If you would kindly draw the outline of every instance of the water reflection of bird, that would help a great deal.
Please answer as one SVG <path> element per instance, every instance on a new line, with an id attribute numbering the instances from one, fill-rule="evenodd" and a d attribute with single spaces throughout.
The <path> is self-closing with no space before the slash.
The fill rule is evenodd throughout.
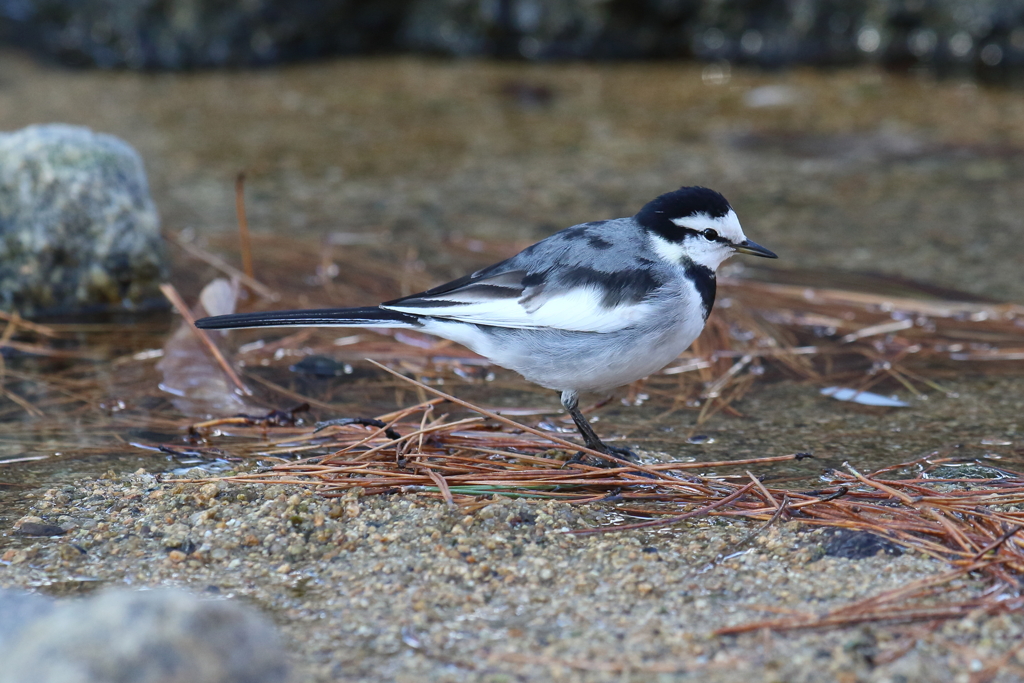
<path id="1" fill-rule="evenodd" d="M 530 381 L 561 392 L 561 400 L 589 448 L 618 457 L 632 458 L 629 450 L 603 444 L 577 406 L 580 391 L 604 392 L 629 383 L 664 367 L 688 347 L 702 331 L 715 299 L 717 266 L 736 252 L 776 259 L 776 254 L 746 238 L 735 213 L 723 195 L 703 187 L 685 187 L 655 198 L 632 217 L 590 222 L 567 228 L 527 248 L 512 258 L 424 292 L 370 307 L 236 314 L 200 319 L 196 326 L 208 329 L 294 326 L 412 328 L 461 343 L 498 365 L 514 370 Z"/>

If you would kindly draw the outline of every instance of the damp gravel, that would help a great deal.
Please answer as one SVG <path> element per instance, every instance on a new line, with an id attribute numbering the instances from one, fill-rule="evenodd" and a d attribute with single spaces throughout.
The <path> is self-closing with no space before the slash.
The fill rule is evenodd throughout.
<path id="1" fill-rule="evenodd" d="M 857 561 L 826 555 L 831 536 L 786 522 L 761 534 L 747 551 L 731 552 L 752 527 L 719 519 L 697 521 L 657 532 L 577 536 L 565 532 L 608 523 L 608 509 L 497 499 L 470 515 L 417 495 L 361 497 L 357 491 L 328 500 L 305 488 L 282 485 L 239 485 L 216 480 L 180 484 L 140 470 L 132 474 L 106 476 L 39 492 L 19 526 L 46 524 L 62 527 L 64 535 L 44 538 L 16 536 L 0 558 L 0 587 L 29 587 L 50 594 L 76 594 L 112 585 L 137 587 L 180 586 L 211 597 L 244 599 L 274 616 L 294 658 L 297 680 L 326 681 L 686 680 L 717 681 L 769 680 L 960 681 L 974 659 L 987 661 L 1024 635 L 1024 616 L 975 617 L 930 629 L 872 626 L 821 633 L 757 634 L 717 638 L 713 629 L 786 614 L 821 612 L 944 570 L 943 563 L 911 553 L 892 555 L 881 549 Z M 903 647 L 908 651 L 891 662 L 875 661 Z M 189 476 L 209 479 L 207 471 L 192 469 Z"/>

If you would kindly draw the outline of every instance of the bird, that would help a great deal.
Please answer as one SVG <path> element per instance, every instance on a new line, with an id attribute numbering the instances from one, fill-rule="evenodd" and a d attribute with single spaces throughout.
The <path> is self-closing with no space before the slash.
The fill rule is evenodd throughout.
<path id="1" fill-rule="evenodd" d="M 373 306 L 232 314 L 197 319 L 196 327 L 207 329 L 308 326 L 370 328 L 409 328 L 457 342 L 502 367 L 513 370 L 531 382 L 560 392 L 561 404 L 570 415 L 586 447 L 619 460 L 637 460 L 629 449 L 608 445 L 600 439 L 579 408 L 580 392 L 606 393 L 658 371 L 684 352 L 702 331 L 715 301 L 717 268 L 735 252 L 773 259 L 778 255 L 746 237 L 734 209 L 722 194 L 704 187 L 690 186 L 660 195 L 643 206 L 634 216 L 582 223 L 557 232 L 505 260 L 434 288 Z"/>

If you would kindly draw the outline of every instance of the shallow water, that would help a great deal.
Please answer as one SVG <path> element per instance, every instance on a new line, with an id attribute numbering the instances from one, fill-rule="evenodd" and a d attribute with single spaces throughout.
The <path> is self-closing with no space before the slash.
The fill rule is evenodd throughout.
<path id="1" fill-rule="evenodd" d="M 1024 301 L 1019 265 L 1024 259 L 1024 96 L 1019 92 L 872 70 L 725 73 L 695 64 L 512 64 L 397 58 L 348 60 L 259 71 L 158 75 L 60 70 L 4 52 L 0 56 L 0 129 L 59 120 L 118 135 L 137 147 L 145 160 L 166 232 L 188 232 L 237 264 L 229 232 L 234 230 L 233 176 L 246 171 L 248 216 L 255 231 L 293 236 L 294 251 L 256 252 L 256 272 L 286 295 L 285 305 L 367 304 L 462 274 L 497 257 L 491 246 L 523 245 L 578 221 L 631 213 L 653 196 L 683 184 L 703 184 L 721 190 L 734 205 L 750 237 L 780 253 L 777 269 L 806 269 L 824 287 L 845 271 L 899 275 L 993 299 Z M 820 459 L 771 470 L 776 477 L 800 476 L 802 485 L 847 459 L 864 470 L 948 447 L 972 457 L 989 453 L 1012 463 L 1022 455 L 1019 429 L 1024 381 L 1014 377 L 943 377 L 954 396 L 932 393 L 899 410 L 867 409 L 821 397 L 816 385 L 791 381 L 764 381 L 735 406 L 743 417 L 717 416 L 697 431 L 713 438 L 693 445 L 695 411 L 671 412 L 666 388 L 640 407 L 611 404 L 600 411 L 599 429 L 644 448 L 684 457 L 719 459 L 811 451 Z M 166 320 L 131 340 L 102 333 L 88 338 L 88 346 L 107 349 L 107 360 L 82 372 L 110 376 L 102 406 L 47 409 L 43 419 L 5 408 L 8 435 L 2 457 L 66 456 L 0 466 L 0 508 L 17 511 L 14 500 L 39 486 L 112 469 L 172 469 L 176 458 L 125 447 L 124 442 L 177 436 L 189 420 L 160 395 L 153 363 L 106 365 L 112 358 L 161 346 L 169 328 Z M 288 357 L 267 370 L 270 377 L 335 402 L 382 412 L 411 397 L 388 386 L 367 393 L 368 365 L 356 363 L 355 377 L 317 382 L 288 374 Z M 513 376 L 499 372 L 494 383 L 446 377 L 446 389 L 488 405 L 519 403 L 557 410 L 556 397 L 525 388 Z M 215 272 L 175 249 L 174 282 L 191 301 Z M 325 238 L 333 250 L 365 253 L 366 269 L 332 274 Z M 373 267 L 398 259 L 401 273 Z"/>

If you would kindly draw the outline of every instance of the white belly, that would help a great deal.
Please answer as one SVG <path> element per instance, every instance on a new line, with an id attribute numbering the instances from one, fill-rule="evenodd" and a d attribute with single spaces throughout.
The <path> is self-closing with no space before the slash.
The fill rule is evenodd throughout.
<path id="1" fill-rule="evenodd" d="M 500 366 L 514 370 L 530 381 L 558 391 L 570 390 L 602 392 L 622 386 L 660 370 L 686 350 L 703 329 L 703 317 L 698 316 L 684 316 L 673 325 L 657 324 L 608 333 L 591 333 L 554 330 L 519 330 L 503 328 L 484 328 L 437 320 L 425 321 L 424 330 L 463 344 Z"/>

